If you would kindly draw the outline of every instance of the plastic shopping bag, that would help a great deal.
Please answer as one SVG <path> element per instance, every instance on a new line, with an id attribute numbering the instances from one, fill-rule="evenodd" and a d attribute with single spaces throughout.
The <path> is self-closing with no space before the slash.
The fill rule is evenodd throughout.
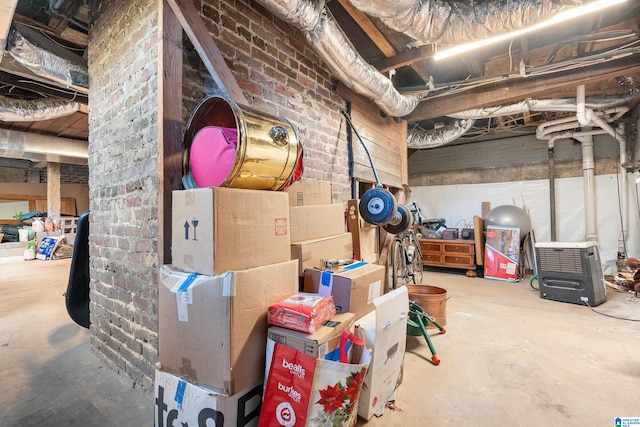
<path id="1" fill-rule="evenodd" d="M 344 363 L 322 359 L 313 359 L 315 363 L 312 384 L 307 400 L 306 414 L 300 417 L 298 411 L 295 415 L 297 420 L 304 419 L 304 424 L 293 423 L 289 424 L 279 423 L 280 421 L 270 409 L 265 410 L 265 406 L 271 407 L 283 404 L 282 398 L 270 394 L 268 387 L 271 382 L 271 367 L 273 363 L 279 364 L 283 362 L 275 355 L 275 347 L 285 347 L 268 339 L 267 344 L 267 370 L 268 376 L 266 381 L 267 387 L 264 394 L 263 411 L 260 416 L 260 426 L 281 426 L 291 427 L 301 425 L 317 427 L 324 426 L 330 427 L 339 426 L 350 427 L 355 425 L 357 418 L 357 402 L 371 358 L 370 352 L 362 348 L 357 363 Z M 299 353 L 296 349 L 289 349 Z M 305 368 L 305 373 L 309 375 Z"/>

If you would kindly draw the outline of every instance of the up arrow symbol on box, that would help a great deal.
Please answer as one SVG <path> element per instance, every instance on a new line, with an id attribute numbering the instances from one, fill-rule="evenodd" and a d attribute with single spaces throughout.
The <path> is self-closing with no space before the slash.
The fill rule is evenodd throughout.
<path id="1" fill-rule="evenodd" d="M 189 230 L 190 226 L 188 221 L 185 221 L 184 225 L 185 231 L 185 240 L 189 240 Z"/>

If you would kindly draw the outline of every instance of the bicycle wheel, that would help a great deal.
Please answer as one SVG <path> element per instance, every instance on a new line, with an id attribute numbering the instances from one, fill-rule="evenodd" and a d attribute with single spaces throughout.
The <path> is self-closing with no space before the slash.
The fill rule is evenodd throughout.
<path id="1" fill-rule="evenodd" d="M 407 274 L 406 253 L 404 249 L 404 245 L 402 241 L 396 239 L 393 244 L 392 259 L 392 288 L 395 289 L 406 284 L 407 282 Z"/>
<path id="2" fill-rule="evenodd" d="M 423 279 L 423 268 L 424 264 L 422 255 L 418 239 L 415 238 L 415 236 L 412 236 L 411 241 L 415 248 L 414 255 L 412 262 L 412 280 L 414 284 L 421 284 Z"/>

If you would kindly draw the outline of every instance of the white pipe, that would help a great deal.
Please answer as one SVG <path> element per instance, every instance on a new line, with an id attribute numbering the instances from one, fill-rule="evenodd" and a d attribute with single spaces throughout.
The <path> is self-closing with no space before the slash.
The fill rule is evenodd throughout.
<path id="1" fill-rule="evenodd" d="M 546 137 L 550 134 L 552 134 L 563 131 L 566 131 L 579 128 L 580 126 L 574 116 L 564 118 L 555 120 L 543 123 L 538 126 L 536 130 L 536 137 L 539 139 L 547 139 Z"/>
<path id="2" fill-rule="evenodd" d="M 577 106 L 576 115 L 577 119 L 581 126 L 587 126 L 591 123 L 592 110 L 585 107 L 585 85 L 580 85 L 577 87 L 576 108 Z"/>
<path id="3" fill-rule="evenodd" d="M 593 146 L 593 135 L 585 135 L 573 136 L 582 143 L 582 148 L 584 187 L 585 223 L 585 237 L 586 241 L 597 241 L 597 231 L 595 193 L 595 164 Z M 585 131 L 589 132 L 590 128 Z"/>
<path id="4" fill-rule="evenodd" d="M 620 141 L 620 163 L 619 167 L 620 183 L 620 194 L 621 224 L 622 228 L 619 235 L 618 246 L 624 252 L 626 238 L 628 237 L 628 198 L 627 194 L 628 178 L 627 171 L 624 166 L 627 162 L 627 149 L 626 138 L 622 138 Z M 621 132 L 615 132 L 618 133 L 624 133 L 624 125 L 620 123 Z M 627 256 L 626 252 L 623 257 Z"/>

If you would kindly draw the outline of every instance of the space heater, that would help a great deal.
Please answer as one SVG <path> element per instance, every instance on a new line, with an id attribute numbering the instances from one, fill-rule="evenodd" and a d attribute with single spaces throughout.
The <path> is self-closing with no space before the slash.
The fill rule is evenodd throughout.
<path id="1" fill-rule="evenodd" d="M 540 298 L 584 305 L 596 306 L 606 301 L 606 291 L 597 242 L 537 242 L 535 248 L 538 271 L 538 278 Z"/>

